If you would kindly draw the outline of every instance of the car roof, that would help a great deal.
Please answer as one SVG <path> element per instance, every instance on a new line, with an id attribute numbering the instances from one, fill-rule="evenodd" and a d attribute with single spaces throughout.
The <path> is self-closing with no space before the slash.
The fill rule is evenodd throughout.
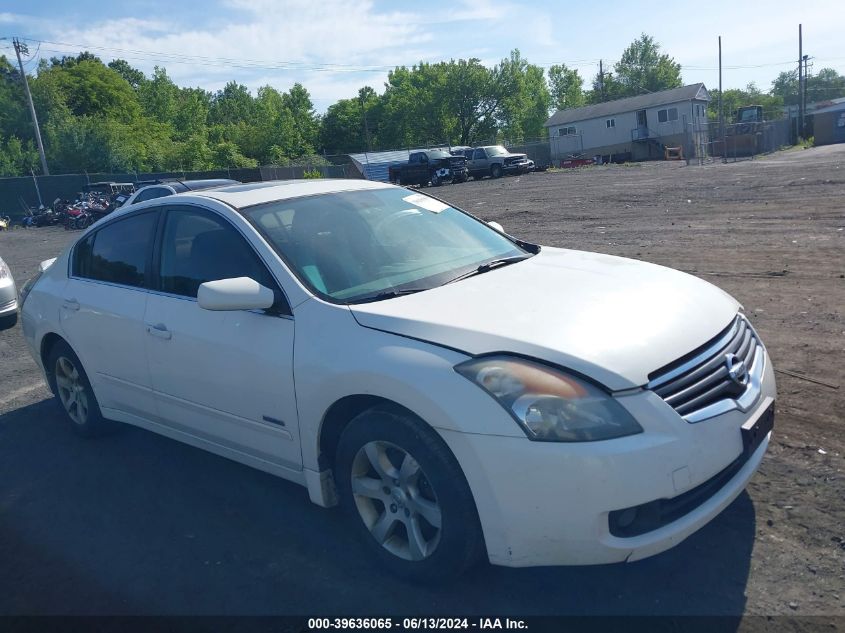
<path id="1" fill-rule="evenodd" d="M 216 187 L 220 187 L 241 184 L 240 181 L 229 179 L 200 179 L 196 180 L 182 180 L 174 181 L 180 183 L 185 186 L 189 190 L 194 191 Z"/>
<path id="2" fill-rule="evenodd" d="M 177 190 L 177 192 L 194 191 L 215 187 L 219 187 L 231 185 L 240 184 L 240 181 L 232 179 L 207 179 L 181 180 L 176 178 L 166 179 L 141 181 L 137 183 L 139 192 L 143 188 L 158 186 L 169 186 Z"/>
<path id="3" fill-rule="evenodd" d="M 360 179 L 300 179 L 246 183 L 208 189 L 195 193 L 199 196 L 216 199 L 236 208 L 242 208 L 265 203 L 313 195 L 336 193 L 348 191 L 373 190 L 391 188 L 395 186 L 385 183 Z"/>

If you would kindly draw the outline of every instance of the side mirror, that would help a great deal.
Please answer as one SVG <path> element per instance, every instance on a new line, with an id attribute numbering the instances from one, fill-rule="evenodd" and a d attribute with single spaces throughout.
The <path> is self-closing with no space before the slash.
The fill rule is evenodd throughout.
<path id="1" fill-rule="evenodd" d="M 489 220 L 488 225 L 497 231 L 501 233 L 505 233 L 503 226 L 499 223 L 494 221 L 490 221 Z"/>
<path id="2" fill-rule="evenodd" d="M 231 311 L 261 309 L 270 308 L 274 303 L 274 292 L 248 277 L 239 277 L 206 282 L 200 285 L 197 297 L 199 306 L 204 309 L 215 311 Z"/>

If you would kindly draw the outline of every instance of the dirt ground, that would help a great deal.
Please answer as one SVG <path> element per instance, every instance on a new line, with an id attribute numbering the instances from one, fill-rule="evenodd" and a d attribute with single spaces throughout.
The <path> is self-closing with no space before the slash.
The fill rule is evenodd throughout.
<path id="1" fill-rule="evenodd" d="M 625 566 L 555 570 L 486 570 L 473 576 L 456 590 L 407 590 L 373 575 L 367 593 L 348 585 L 348 573 L 363 573 L 365 562 L 342 563 L 322 549 L 302 566 L 297 585 L 310 589 L 299 605 L 380 612 L 372 592 L 386 597 L 399 611 L 425 613 L 427 605 L 437 613 L 528 611 L 534 613 L 649 613 L 845 615 L 845 303 L 845 145 L 784 152 L 754 161 L 696 166 L 665 162 L 564 170 L 444 186 L 431 192 L 488 220 L 496 220 L 517 237 L 543 244 L 608 253 L 650 261 L 688 271 L 722 287 L 740 300 L 768 347 L 777 371 L 779 397 L 772 445 L 749 489 L 719 518 L 677 548 L 655 558 Z M 51 493 L 67 477 L 82 477 L 102 459 L 63 436 L 46 450 L 59 425 L 32 360 L 26 354 L 18 327 L 0 335 L 0 526 L 26 546 L 0 546 L 9 567 L 0 569 L 0 613 L 61 612 L 69 595 L 88 591 L 88 612 L 185 612 L 155 593 L 157 583 L 176 583 L 156 576 L 155 561 L 176 557 L 163 535 L 160 549 L 145 551 L 125 590 L 112 577 L 120 574 L 121 559 L 100 560 L 94 547 L 89 559 L 63 575 L 33 570 L 26 562 L 34 556 L 50 570 L 57 556 L 68 564 L 88 533 L 73 531 L 73 511 L 61 537 L 49 529 L 51 518 L 78 490 Z M 228 473 L 218 487 L 234 485 L 260 541 L 263 519 L 274 536 L 281 525 L 250 505 L 249 483 L 269 495 L 287 495 L 302 507 L 295 529 L 317 534 L 321 528 L 344 540 L 334 527 L 322 528 L 326 511 L 305 506 L 298 491 L 275 480 L 189 449 L 139 431 L 111 441 L 113 451 L 146 442 L 157 449 L 157 474 L 113 493 L 113 504 L 145 504 L 144 490 L 163 472 L 181 473 L 186 461 L 201 462 L 196 468 Z M 0 233 L 0 253 L 21 285 L 41 260 L 54 256 L 74 234 L 54 228 Z M 195 603 L 194 612 L 280 612 L 277 602 L 263 606 L 250 582 L 252 572 L 233 565 L 220 581 L 221 600 L 215 604 Z M 204 593 L 213 601 L 218 576 L 205 578 L 202 569 L 185 572 L 177 591 Z M 50 547 L 43 551 L 22 534 L 37 523 Z M 85 578 L 107 584 L 117 597 L 102 596 L 85 585 Z M 263 570 L 260 582 L 286 583 L 283 572 Z M 70 451 L 76 461 L 62 472 L 62 451 Z M 236 536 L 237 529 L 222 524 L 217 534 Z M 241 602 L 228 589 L 233 586 L 247 592 Z M 293 531 L 286 536 L 295 541 L 307 538 Z M 98 538 L 112 538 L 108 528 Z M 41 507 L 32 496 L 44 496 Z"/>

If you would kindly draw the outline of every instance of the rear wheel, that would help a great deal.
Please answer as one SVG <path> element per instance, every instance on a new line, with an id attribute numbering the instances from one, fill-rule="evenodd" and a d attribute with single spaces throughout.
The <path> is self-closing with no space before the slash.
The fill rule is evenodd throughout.
<path id="1" fill-rule="evenodd" d="M 429 582 L 457 576 L 480 559 L 484 547 L 473 498 L 459 465 L 441 438 L 432 430 L 413 416 L 388 409 L 374 409 L 358 415 L 344 430 L 338 446 L 335 477 L 344 510 L 359 536 L 386 567 L 397 574 L 413 580 Z"/>
<path id="2" fill-rule="evenodd" d="M 51 386 L 61 407 L 71 424 L 74 431 L 83 436 L 96 436 L 108 431 L 112 424 L 103 418 L 87 376 L 79 359 L 67 343 L 59 340 L 50 352 L 47 365 L 50 373 Z"/>

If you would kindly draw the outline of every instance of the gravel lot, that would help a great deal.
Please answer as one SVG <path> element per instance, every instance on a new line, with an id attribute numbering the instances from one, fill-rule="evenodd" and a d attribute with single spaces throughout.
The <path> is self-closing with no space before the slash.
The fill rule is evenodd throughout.
<path id="1" fill-rule="evenodd" d="M 771 352 L 776 368 L 839 387 L 833 388 L 779 372 L 779 398 L 773 443 L 750 487 L 721 516 L 675 549 L 639 563 L 586 568 L 480 569 L 449 588 L 416 588 L 385 576 L 358 547 L 336 512 L 311 505 L 303 488 L 132 427 L 97 441 L 79 440 L 66 429 L 23 344 L 19 327 L 0 334 L 0 614 L 462 614 L 739 614 L 845 615 L 845 369 L 845 145 L 785 152 L 755 161 L 690 168 L 675 162 L 551 172 L 443 187 L 433 192 L 486 219 L 500 221 L 509 232 L 527 240 L 642 259 L 685 270 L 721 286 L 742 302 Z M 58 227 L 0 233 L 0 253 L 21 285 L 41 260 L 52 257 L 75 235 Z"/>

